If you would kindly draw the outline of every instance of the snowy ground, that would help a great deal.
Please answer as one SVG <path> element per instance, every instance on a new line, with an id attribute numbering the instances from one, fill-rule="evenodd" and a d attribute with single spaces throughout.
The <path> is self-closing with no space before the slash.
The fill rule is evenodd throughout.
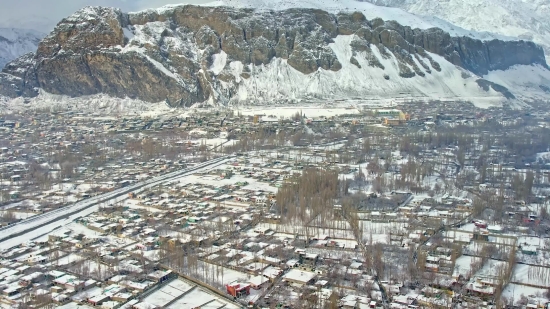
<path id="1" fill-rule="evenodd" d="M 455 262 L 455 267 L 453 271 L 453 277 L 463 276 L 465 278 L 469 278 L 471 275 L 471 265 L 474 263 L 479 263 L 482 259 L 478 257 L 467 256 L 463 255 L 459 257 L 458 257 Z"/>
<path id="2" fill-rule="evenodd" d="M 63 257 L 58 259 L 51 262 L 52 265 L 60 265 L 58 266 L 68 265 L 75 262 L 79 262 L 79 261 L 83 260 L 83 257 L 79 255 L 71 253 Z"/>
<path id="3" fill-rule="evenodd" d="M 28 212 L 24 212 L 10 211 L 12 212 L 8 212 L 12 215 L 17 219 L 26 219 L 36 215 L 36 213 Z M 0 211 L 0 216 L 2 216 L 6 215 L 7 212 L 5 211 Z"/>
<path id="4" fill-rule="evenodd" d="M 31 200 L 24 200 L 17 202 L 8 204 L 0 207 L 2 210 L 6 210 L 14 208 L 22 207 L 27 208 L 34 208 L 40 205 L 35 201 Z"/>
<path id="5" fill-rule="evenodd" d="M 239 175 L 234 175 L 229 179 L 223 179 L 220 177 L 212 175 L 193 175 L 189 176 L 186 176 L 179 179 L 181 184 L 193 184 L 195 183 L 213 186 L 215 187 L 227 185 L 233 185 L 238 182 L 248 182 L 248 184 L 241 189 L 249 190 L 260 191 L 258 190 L 277 193 L 277 188 L 272 186 L 269 184 L 264 182 L 260 182 L 252 178 Z M 223 169 L 228 166 L 220 166 L 220 169 Z"/>
<path id="6" fill-rule="evenodd" d="M 239 307 L 233 304 L 226 301 L 202 288 L 196 288 L 174 303 L 167 308 L 177 309 L 182 308 L 219 308 L 238 309 Z M 205 306 L 203 305 L 208 304 Z"/>
<path id="7" fill-rule="evenodd" d="M 352 230 L 330 228 L 314 227 L 305 227 L 299 223 L 294 224 L 292 223 L 285 224 L 267 223 L 260 223 L 255 227 L 260 228 L 268 228 L 278 233 L 287 233 L 293 235 L 299 235 L 303 236 L 308 235 L 312 237 L 322 237 L 327 236 L 331 238 L 338 238 L 342 239 L 355 240 Z"/>
<path id="8" fill-rule="evenodd" d="M 536 303 L 545 304 L 549 300 L 544 296 L 548 290 L 544 289 L 537 288 L 511 283 L 505 286 L 503 291 L 502 296 L 509 300 L 512 300 L 514 304 L 518 305 L 522 297 L 523 296 Z"/>
<path id="9" fill-rule="evenodd" d="M 210 281 L 210 274 L 217 274 L 217 268 L 221 269 L 220 270 L 220 275 L 214 278 L 217 284 L 222 285 L 226 285 L 232 283 L 236 281 L 245 282 L 250 278 L 250 275 L 242 272 L 238 271 L 225 267 L 216 267 L 216 265 L 208 263 L 202 261 L 198 261 L 199 274 L 205 270 L 209 275 L 207 276 Z M 223 277 L 221 274 L 223 271 Z"/>
<path id="10" fill-rule="evenodd" d="M 149 212 L 164 212 L 163 210 L 155 208 L 155 207 L 139 205 L 140 203 L 140 201 L 135 199 L 130 199 L 123 201 L 123 207 L 128 207 L 132 209 L 143 210 L 145 210 Z"/>
<path id="11" fill-rule="evenodd" d="M 478 276 L 482 278 L 490 277 L 491 278 L 498 277 L 499 273 L 498 272 L 506 268 L 508 263 L 507 262 L 490 259 L 483 266 L 474 276 Z"/>
<path id="12" fill-rule="evenodd" d="M 179 279 L 169 283 L 168 285 L 164 286 L 158 290 L 146 297 L 144 301 L 150 304 L 160 307 L 164 306 L 170 302 L 184 294 L 195 286 L 185 281 Z"/>
<path id="13" fill-rule="evenodd" d="M 69 268 L 72 272 L 79 274 L 85 277 L 91 276 L 93 278 L 97 280 L 103 280 L 112 276 L 117 273 L 116 267 L 109 267 L 101 263 L 88 259 L 81 259 L 82 263 L 78 263 L 73 266 Z"/>
<path id="14" fill-rule="evenodd" d="M 359 112 L 356 107 L 348 108 L 336 108 L 326 107 L 320 108 L 320 106 L 306 106 L 292 107 L 268 107 L 238 108 L 234 110 L 236 114 L 240 113 L 247 116 L 254 115 L 264 115 L 269 116 L 271 115 L 276 116 L 277 119 L 281 118 L 290 118 L 297 114 L 301 114 L 307 117 L 322 117 L 320 116 L 329 117 L 336 116 L 344 114 L 356 114 Z"/>
<path id="15" fill-rule="evenodd" d="M 550 268 L 542 267 L 538 266 L 534 266 L 523 264 L 517 264 L 514 268 L 512 279 L 511 281 L 516 283 L 533 285 L 542 288 L 550 288 Z"/>
<path id="16" fill-rule="evenodd" d="M 545 297 L 548 290 L 510 283 L 505 287 L 503 291 L 502 296 L 511 301 L 516 305 L 524 304 L 522 298 L 527 298 L 531 304 L 532 303 L 537 304 L 541 306 L 547 303 L 549 298 Z"/>

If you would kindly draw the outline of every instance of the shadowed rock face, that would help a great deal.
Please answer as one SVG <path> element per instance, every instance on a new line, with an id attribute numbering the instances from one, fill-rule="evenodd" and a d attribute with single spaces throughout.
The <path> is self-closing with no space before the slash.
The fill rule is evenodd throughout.
<path id="1" fill-rule="evenodd" d="M 465 37 L 453 37 L 439 29 L 421 30 L 403 26 L 394 21 L 368 20 L 360 13 L 334 14 L 312 9 L 292 9 L 284 11 L 255 13 L 252 9 L 214 8 L 184 5 L 160 12 L 153 10 L 128 14 L 112 8 L 88 7 L 61 21 L 57 26 L 40 44 L 35 54 L 28 54 L 7 65 L 0 76 L 0 94 L 12 97 L 21 96 L 35 96 L 39 87 L 50 93 L 77 96 L 104 93 L 114 96 L 135 98 L 152 102 L 166 101 L 173 106 L 185 106 L 204 101 L 220 90 L 220 82 L 235 84 L 237 78 L 250 78 L 247 64 L 261 66 L 269 63 L 275 58 L 287 59 L 289 65 L 307 75 L 320 69 L 338 71 L 343 67 L 340 61 L 349 61 L 359 67 L 356 56 L 366 57 L 370 66 L 385 70 L 370 46 L 376 46 L 384 58 L 394 55 L 398 62 L 400 77 L 407 78 L 426 75 L 419 67 L 430 73 L 429 66 L 439 71 L 441 66 L 426 52 L 440 55 L 452 63 L 479 75 L 485 74 L 490 70 L 503 70 L 517 64 L 538 64 L 546 66 L 543 50 L 533 43 L 524 41 L 506 42 L 496 40 L 485 42 Z M 337 35 L 355 35 L 351 45 L 354 53 L 350 59 L 338 59 L 329 45 Z M 228 59 L 222 66 L 231 61 L 239 61 L 246 67 L 239 76 L 209 70 L 215 63 L 215 57 L 224 53 Z M 235 95 L 229 89 L 227 96 Z"/>

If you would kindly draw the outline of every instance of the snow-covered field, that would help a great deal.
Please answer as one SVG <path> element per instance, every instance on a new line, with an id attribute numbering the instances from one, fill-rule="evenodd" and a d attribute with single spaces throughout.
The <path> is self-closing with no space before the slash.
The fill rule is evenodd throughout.
<path id="1" fill-rule="evenodd" d="M 242 272 L 238 271 L 225 267 L 218 267 L 216 265 L 208 263 L 202 261 L 198 261 L 199 274 L 204 271 L 208 274 L 208 280 L 210 280 L 211 274 L 218 274 L 217 269 L 219 268 L 220 271 L 220 275 L 215 278 L 216 283 L 220 285 L 226 285 L 236 281 L 246 282 L 249 279 L 250 275 Z M 221 274 L 223 272 L 223 277 Z"/>
<path id="2" fill-rule="evenodd" d="M 69 265 L 69 264 L 81 261 L 84 259 L 82 256 L 75 254 L 71 253 L 58 259 L 51 262 L 53 264 L 51 265 L 56 265 L 60 266 Z"/>
<path id="3" fill-rule="evenodd" d="M 170 302 L 184 294 L 195 286 L 179 279 L 171 282 L 167 285 L 161 288 L 148 296 L 143 300 L 150 304 L 160 307 L 164 306 Z"/>
<path id="4" fill-rule="evenodd" d="M 522 296 L 532 301 L 538 302 L 539 300 L 543 304 L 548 301 L 544 296 L 548 290 L 546 289 L 537 288 L 511 283 L 504 288 L 502 295 L 504 297 L 507 299 L 512 300 L 514 304 L 518 305 L 520 303 Z"/>
<path id="5" fill-rule="evenodd" d="M 499 276 L 499 272 L 504 270 L 506 268 L 508 264 L 507 262 L 490 259 L 483 265 L 483 267 L 474 275 L 484 278 L 495 278 Z"/>
<path id="6" fill-rule="evenodd" d="M 458 257 L 455 262 L 455 266 L 453 272 L 453 277 L 459 278 L 457 277 L 462 276 L 465 278 L 469 278 L 472 274 L 471 273 L 472 268 L 471 266 L 472 264 L 481 262 L 481 258 L 479 257 L 475 257 L 463 255 L 459 257 Z"/>
<path id="7" fill-rule="evenodd" d="M 170 308 L 176 309 L 183 308 L 219 308 L 238 309 L 239 307 L 234 304 L 228 302 L 202 288 L 196 288 L 186 295 L 169 306 L 167 307 Z"/>
<path id="8" fill-rule="evenodd" d="M 550 288 L 550 268 L 523 264 L 518 264 L 514 267 L 512 279 L 511 281 L 515 283 L 533 285 L 542 288 Z"/>
<path id="9" fill-rule="evenodd" d="M 139 205 L 140 203 L 140 201 L 135 199 L 130 199 L 123 201 L 123 207 L 128 207 L 132 209 L 145 210 L 149 212 L 155 213 L 156 212 L 163 212 L 163 210 L 155 208 L 155 207 Z"/>
<path id="10" fill-rule="evenodd" d="M 106 116 L 113 118 L 120 116 L 154 117 L 167 115 L 171 116 L 176 115 L 183 118 L 195 113 L 212 112 L 214 108 L 192 109 L 171 108 L 163 102 L 153 103 L 127 98 L 121 99 L 102 94 L 74 98 L 66 96 L 50 94 L 41 90 L 40 95 L 29 99 L 17 98 L 13 99 L 0 97 L 0 111 L 5 113 L 22 112 L 30 110 L 65 111 L 71 111 L 79 113 L 84 113 L 84 117 L 100 118 Z M 304 101 L 298 105 L 280 105 L 270 102 L 264 106 L 235 106 L 233 110 L 235 114 L 250 115 L 272 115 L 277 117 L 290 118 L 301 111 L 307 117 L 330 117 L 345 114 L 357 114 L 360 107 L 377 107 L 382 108 L 391 106 L 400 99 L 374 97 L 359 99 L 350 98 L 340 102 L 330 102 L 330 106 L 323 100 Z M 223 139 L 201 139 L 200 143 L 204 142 L 208 145 L 217 146 Z"/>
<path id="11" fill-rule="evenodd" d="M 36 215 L 36 213 L 28 212 L 22 212 L 12 211 L 8 213 L 12 215 L 17 219 L 26 219 Z M 9 212 L 4 211 L 0 211 L 0 216 L 2 216 L 7 215 L 5 214 Z"/>
<path id="12" fill-rule="evenodd" d="M 6 210 L 14 208 L 27 208 L 31 209 L 36 207 L 40 205 L 35 201 L 31 200 L 24 200 L 22 201 L 16 202 L 5 205 L 1 207 L 2 210 Z"/>
<path id="13" fill-rule="evenodd" d="M 333 238 L 337 238 L 353 240 L 355 238 L 351 230 L 330 228 L 314 227 L 305 227 L 299 223 L 295 224 L 290 223 L 286 224 L 266 223 L 260 223 L 255 227 L 260 228 L 268 228 L 276 232 L 281 233 L 288 233 L 292 235 L 300 235 L 302 236 L 309 235 L 312 237 L 322 237 L 327 236 Z"/>

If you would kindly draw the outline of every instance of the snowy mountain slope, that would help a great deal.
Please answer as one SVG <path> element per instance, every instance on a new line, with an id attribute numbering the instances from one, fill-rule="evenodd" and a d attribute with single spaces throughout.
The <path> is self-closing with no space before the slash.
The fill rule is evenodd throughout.
<path id="1" fill-rule="evenodd" d="M 440 28 L 452 36 L 467 36 L 481 40 L 500 39 L 502 40 L 511 39 L 511 37 L 487 32 L 482 30 L 478 31 L 467 30 L 444 20 L 430 16 L 423 16 L 408 12 L 399 8 L 375 5 L 368 2 L 360 2 L 356 0 L 219 0 L 203 4 L 205 6 L 227 6 L 241 8 L 252 8 L 262 10 L 283 10 L 293 8 L 310 8 L 323 10 L 333 13 L 358 11 L 362 13 L 369 19 L 380 18 L 384 20 L 394 20 L 403 25 L 413 28 L 426 29 L 436 27 Z M 174 6 L 166 6 L 157 10 L 162 11 Z"/>
<path id="2" fill-rule="evenodd" d="M 550 94 L 550 71 L 538 65 L 530 66 L 518 65 L 503 71 L 499 70 L 492 71 L 482 77 L 485 79 L 503 86 L 515 93 L 528 93 L 530 98 L 541 100 L 547 100 Z"/>
<path id="3" fill-rule="evenodd" d="M 463 28 L 475 31 L 485 31 L 510 37 L 534 41 L 544 47 L 548 58 L 550 54 L 550 0 L 448 0 L 444 1 L 422 0 L 361 0 L 380 5 L 402 9 L 414 14 L 437 17 Z"/>
<path id="4" fill-rule="evenodd" d="M 422 99 L 457 99 L 469 100 L 480 106 L 498 105 L 504 100 L 503 95 L 491 89 L 488 93 L 481 89 L 476 82 L 479 78 L 449 63 L 439 56 L 434 54 L 429 55 L 442 65 L 441 71 L 437 71 L 426 62 L 428 67 L 422 67 L 425 77 L 402 78 L 395 54 L 388 57 L 383 56 L 375 45 L 371 46 L 376 58 L 385 68 L 372 67 L 367 59 L 367 55 L 361 52 L 357 53 L 353 51 L 351 45 L 355 35 L 340 35 L 329 46 L 335 53 L 342 64 L 342 69 L 336 72 L 328 70 L 320 70 L 312 74 L 306 75 L 294 69 L 284 59 L 278 59 L 265 66 L 250 66 L 251 75 L 250 79 L 242 79 L 237 87 L 237 94 L 232 101 L 236 103 L 246 102 L 250 103 L 254 102 L 261 103 L 292 101 L 302 99 L 336 100 L 349 98 L 378 99 L 402 97 Z M 243 66 L 241 62 L 232 62 L 225 64 L 225 69 L 237 77 L 241 74 Z M 357 60 L 358 64 L 352 64 L 349 60 L 353 55 Z M 222 90 L 231 86 L 223 85 Z M 223 97 L 223 91 L 217 95 Z"/>
<path id="5" fill-rule="evenodd" d="M 45 35 L 36 31 L 32 30 L 9 28 L 0 28 L 0 70 L 4 67 L 6 63 L 13 60 L 26 53 L 36 51 L 39 42 Z"/>
<path id="6" fill-rule="evenodd" d="M 161 113 L 175 113 L 174 109 L 167 106 L 165 102 L 154 103 L 141 101 L 136 99 L 114 97 L 103 94 L 99 94 L 88 96 L 73 97 L 60 95 L 54 95 L 41 91 L 39 95 L 33 98 L 24 98 L 20 97 L 12 99 L 0 97 L 0 110 L 5 111 L 12 111 L 23 112 L 35 109 L 43 110 L 50 109 L 54 111 L 68 110 L 82 112 L 92 115 L 95 113 L 117 116 L 121 114 L 128 115 L 139 115 Z"/>
<path id="7" fill-rule="evenodd" d="M 548 70 L 542 49 L 531 42 L 491 40 L 483 41 L 465 37 L 453 37 L 422 19 L 398 9 L 389 9 L 350 0 L 289 1 L 245 0 L 223 0 L 204 6 L 181 5 L 130 13 L 111 8 L 87 7 L 60 21 L 54 30 L 42 40 L 35 54 L 23 56 L 8 64 L 0 75 L 0 94 L 13 98 L 39 96 L 45 92 L 68 97 L 88 97 L 100 94 L 149 102 L 164 102 L 172 107 L 188 107 L 198 103 L 226 105 L 243 104 L 247 105 L 312 101 L 332 102 L 339 99 L 386 99 L 400 97 L 423 99 L 438 99 L 469 100 L 484 107 L 515 99 L 525 100 L 534 99 L 529 88 L 537 88 L 537 98 L 545 93 L 544 84 Z M 526 84 L 514 84 L 508 69 L 539 66 L 541 78 Z M 414 26 L 431 29 L 413 29 L 393 21 L 385 21 L 378 16 L 388 19 L 400 19 Z M 498 85 L 498 79 L 512 87 L 513 93 Z M 317 9 L 292 8 L 295 6 L 307 6 L 329 10 L 333 13 Z M 260 5 L 258 10 L 243 9 Z"/>

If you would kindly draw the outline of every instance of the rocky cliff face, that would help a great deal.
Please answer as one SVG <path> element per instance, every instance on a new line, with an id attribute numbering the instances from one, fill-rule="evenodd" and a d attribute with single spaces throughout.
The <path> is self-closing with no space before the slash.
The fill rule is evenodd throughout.
<path id="1" fill-rule="evenodd" d="M 369 2 L 379 6 L 395 7 L 411 13 L 423 16 L 433 16 L 451 23 L 462 28 L 502 35 L 511 38 L 527 39 L 541 45 L 545 50 L 548 59 L 550 52 L 550 21 L 547 17 L 550 12 L 550 0 L 532 0 L 528 1 L 518 0 L 448 0 L 444 1 L 422 0 L 358 0 L 362 2 Z"/>
<path id="2" fill-rule="evenodd" d="M 284 72 L 311 77 L 318 73 L 329 79 L 351 65 L 357 70 L 369 70 L 375 83 L 382 83 L 390 79 L 390 65 L 398 75 L 394 78 L 405 79 L 425 78 L 431 82 L 448 62 L 461 67 L 477 75 L 483 75 L 492 70 L 503 70 L 518 64 L 546 66 L 543 50 L 531 42 L 480 41 L 465 37 L 459 38 L 453 37 L 439 29 L 421 30 L 403 26 L 394 21 L 368 20 L 360 13 L 346 13 L 334 14 L 312 9 L 291 9 L 284 11 L 257 12 L 247 9 L 199 7 L 186 5 L 162 10 L 153 10 L 128 14 L 112 8 L 88 7 L 61 21 L 52 33 L 41 42 L 35 54 L 28 54 L 7 65 L 0 75 L 0 94 L 12 97 L 36 95 L 39 88 L 51 93 L 77 96 L 104 93 L 114 96 L 136 98 L 152 102 L 166 101 L 173 106 L 186 106 L 209 100 L 223 103 L 248 99 L 244 89 L 252 90 L 251 79 L 270 74 L 268 69 L 276 66 L 283 67 L 272 80 L 288 84 L 292 79 L 285 79 Z M 347 37 L 346 46 L 341 46 L 342 37 Z M 478 87 L 484 91 L 491 87 Z M 310 93 L 315 93 L 315 89 L 309 88 Z"/>

